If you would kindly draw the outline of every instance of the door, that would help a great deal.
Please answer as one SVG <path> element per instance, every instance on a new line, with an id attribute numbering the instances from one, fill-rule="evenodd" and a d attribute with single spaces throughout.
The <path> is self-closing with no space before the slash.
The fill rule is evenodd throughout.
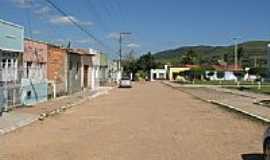
<path id="1" fill-rule="evenodd" d="M 84 88 L 87 88 L 88 86 L 88 80 L 89 74 L 88 76 L 89 70 L 89 66 L 88 65 L 84 65 Z"/>

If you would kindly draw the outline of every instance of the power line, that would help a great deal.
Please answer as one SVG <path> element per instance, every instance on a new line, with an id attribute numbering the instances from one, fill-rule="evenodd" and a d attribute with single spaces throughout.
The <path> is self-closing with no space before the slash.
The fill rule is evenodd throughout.
<path id="1" fill-rule="evenodd" d="M 92 39 L 105 48 L 110 50 L 112 51 L 114 50 L 110 49 L 110 47 L 106 46 L 103 42 L 98 39 L 91 33 L 72 18 L 64 11 L 53 2 L 50 0 L 44 0 L 49 4 L 61 14 L 67 18 L 73 25 L 86 34 Z"/>

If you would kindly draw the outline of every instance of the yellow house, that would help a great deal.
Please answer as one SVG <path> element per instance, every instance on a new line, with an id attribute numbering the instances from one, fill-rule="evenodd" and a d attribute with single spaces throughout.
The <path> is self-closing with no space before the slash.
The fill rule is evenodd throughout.
<path id="1" fill-rule="evenodd" d="M 172 81 L 176 79 L 177 75 L 179 75 L 180 72 L 182 72 L 190 70 L 190 68 L 186 67 L 173 67 L 169 69 L 169 80 Z"/>

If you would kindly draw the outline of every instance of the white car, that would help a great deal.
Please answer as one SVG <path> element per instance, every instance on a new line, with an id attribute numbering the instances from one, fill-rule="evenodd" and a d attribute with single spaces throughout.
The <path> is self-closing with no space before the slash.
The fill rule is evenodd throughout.
<path id="1" fill-rule="evenodd" d="M 265 160 L 270 160 L 270 127 L 265 131 L 263 139 L 263 148 L 264 156 Z"/>
<path id="2" fill-rule="evenodd" d="M 123 77 L 120 81 L 119 87 L 122 88 L 131 88 L 132 87 L 132 83 L 129 77 Z"/>

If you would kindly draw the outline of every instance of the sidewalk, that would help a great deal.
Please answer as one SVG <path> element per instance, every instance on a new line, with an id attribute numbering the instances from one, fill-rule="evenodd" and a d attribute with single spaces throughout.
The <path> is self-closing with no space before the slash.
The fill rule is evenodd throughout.
<path id="1" fill-rule="evenodd" d="M 81 92 L 68 96 L 60 97 L 56 99 L 52 100 L 42 103 L 37 104 L 33 106 L 21 108 L 18 108 L 10 112 L 6 113 L 5 112 L 1 118 L 0 116 L 0 135 L 2 135 L 12 131 L 16 129 L 30 124 L 38 120 L 45 120 L 43 119 L 54 114 L 57 114 L 76 105 L 78 105 L 86 101 L 87 100 L 94 98 L 101 95 L 107 94 L 109 90 L 114 89 L 111 87 L 102 87 L 94 91 L 85 92 Z"/>
<path id="2" fill-rule="evenodd" d="M 216 104 L 230 109 L 252 117 L 260 120 L 267 123 L 270 123 L 270 108 L 265 106 L 259 105 L 253 103 L 261 100 L 270 99 L 270 96 L 259 94 L 241 91 L 230 89 L 221 88 L 216 86 L 202 86 L 198 87 L 198 86 L 193 87 L 190 85 L 186 86 L 186 85 L 177 84 L 172 82 L 165 82 L 163 83 L 171 87 L 178 89 L 195 97 L 210 103 Z"/>

